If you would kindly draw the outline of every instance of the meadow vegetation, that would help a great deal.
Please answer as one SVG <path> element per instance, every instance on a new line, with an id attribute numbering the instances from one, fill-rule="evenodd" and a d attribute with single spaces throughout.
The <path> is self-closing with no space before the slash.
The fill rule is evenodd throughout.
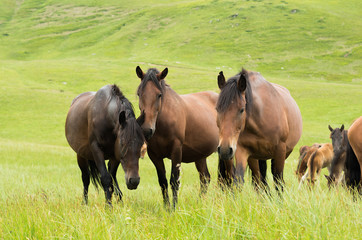
<path id="1" fill-rule="evenodd" d="M 194 1 L 152 0 L 123 1 L 53 0 L 0 0 L 0 222 L 0 239 L 241 239 L 357 239 L 361 237 L 362 221 L 361 199 L 354 200 L 350 193 L 342 188 L 329 190 L 323 177 L 312 191 L 305 187 L 298 191 L 298 182 L 294 172 L 297 166 L 298 150 L 301 145 L 330 142 L 328 126 L 337 127 L 344 123 L 347 129 L 354 119 L 362 115 L 362 3 L 358 0 L 346 1 L 248 0 L 238 1 L 198 0 Z M 239 72 L 241 67 L 260 72 L 267 80 L 286 86 L 299 105 L 303 119 L 303 135 L 291 156 L 287 159 L 284 174 L 286 185 L 282 199 L 273 190 L 270 197 L 254 191 L 248 174 L 242 191 L 224 192 L 217 185 L 217 155 L 213 154 L 208 160 L 212 180 L 207 195 L 199 197 L 199 178 L 194 164 L 183 164 L 178 207 L 170 213 L 164 208 L 155 169 L 147 156 L 140 163 L 141 183 L 136 191 L 127 190 L 122 169 L 118 170 L 118 179 L 124 195 L 123 203 L 115 203 L 111 211 L 105 209 L 103 193 L 90 186 L 89 206 L 82 205 L 82 190 L 81 173 L 77 165 L 75 154 L 67 144 L 64 134 L 65 118 L 72 99 L 82 92 L 95 91 L 107 84 L 118 84 L 126 96 L 134 105 L 136 114 L 139 114 L 136 92 L 139 81 L 134 71 L 138 64 L 145 70 L 150 67 L 170 68 L 166 81 L 180 94 L 206 90 L 219 92 L 216 77 L 221 69 L 227 78 Z M 268 162 L 268 183 L 273 186 L 269 162 Z M 168 177 L 170 170 L 170 161 L 165 160 Z"/>

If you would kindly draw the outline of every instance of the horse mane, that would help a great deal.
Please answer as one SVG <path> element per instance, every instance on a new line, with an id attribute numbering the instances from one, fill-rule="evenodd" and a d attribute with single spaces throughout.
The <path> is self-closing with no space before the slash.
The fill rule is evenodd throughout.
<path id="1" fill-rule="evenodd" d="M 165 82 L 165 80 L 164 79 L 160 80 L 157 78 L 157 74 L 161 73 L 155 68 L 151 68 L 149 69 L 148 69 L 139 86 L 137 90 L 137 94 L 138 96 L 142 95 L 142 93 L 148 81 L 149 81 L 153 82 L 158 89 L 163 93 L 166 86 L 168 86 Z"/>
<path id="2" fill-rule="evenodd" d="M 118 111 L 118 116 L 121 111 L 125 111 L 126 115 L 127 127 L 123 128 L 120 132 L 120 136 L 122 140 L 124 146 L 131 147 L 129 146 L 136 147 L 141 146 L 144 142 L 144 136 L 142 131 L 136 120 L 133 106 L 131 102 L 125 97 L 119 88 L 116 84 L 112 85 L 111 84 L 111 89 L 112 97 L 114 97 L 118 102 L 117 102 L 117 106 L 119 106 Z M 117 125 L 116 129 L 119 129 L 119 125 Z"/>
<path id="3" fill-rule="evenodd" d="M 244 69 L 242 69 L 242 71 L 234 76 L 228 79 L 225 85 L 222 89 L 219 95 L 218 101 L 216 106 L 216 110 L 219 112 L 225 112 L 231 104 L 236 98 L 240 98 L 242 97 L 241 93 L 238 88 L 237 84 L 239 79 L 242 73 L 245 76 L 246 80 L 246 88 L 245 93 L 246 109 L 247 113 L 250 113 L 253 103 L 253 97 L 252 90 L 248 74 L 250 74 Z"/>

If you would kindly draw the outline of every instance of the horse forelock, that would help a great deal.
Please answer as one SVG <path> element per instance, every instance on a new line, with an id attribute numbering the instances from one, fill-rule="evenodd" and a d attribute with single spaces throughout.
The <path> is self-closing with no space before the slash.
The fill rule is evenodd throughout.
<path id="1" fill-rule="evenodd" d="M 150 81 L 162 92 L 164 91 L 165 86 L 167 86 L 167 85 L 164 80 L 165 79 L 160 80 L 158 79 L 157 74 L 161 73 L 155 68 L 151 68 L 149 69 L 148 69 L 143 78 L 137 90 L 137 95 L 140 96 L 141 96 L 145 88 L 147 83 Z"/>
<path id="2" fill-rule="evenodd" d="M 228 80 L 225 85 L 220 92 L 216 107 L 217 112 L 225 112 L 235 99 L 243 97 L 242 96 L 242 95 L 238 88 L 238 78 L 239 80 L 241 73 L 242 75 L 243 73 L 246 78 L 247 83 L 245 92 L 246 110 L 249 114 L 252 108 L 252 91 L 250 83 L 248 76 L 248 72 L 244 69 L 240 73 L 228 79 Z"/>

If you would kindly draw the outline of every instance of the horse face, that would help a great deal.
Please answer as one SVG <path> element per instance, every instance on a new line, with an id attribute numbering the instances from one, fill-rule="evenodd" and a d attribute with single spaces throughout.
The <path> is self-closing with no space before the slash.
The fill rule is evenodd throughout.
<path id="1" fill-rule="evenodd" d="M 342 125 L 340 129 L 338 128 L 332 129 L 329 125 L 329 128 L 331 132 L 330 137 L 332 140 L 333 149 L 335 153 L 341 153 L 339 152 L 343 151 L 344 137 L 343 131 L 344 129 L 344 125 Z"/>
<path id="2" fill-rule="evenodd" d="M 115 155 L 117 160 L 119 160 L 125 173 L 125 178 L 126 184 L 128 189 L 136 189 L 140 181 L 139 170 L 139 160 L 144 143 L 144 139 L 141 127 L 139 125 L 134 118 L 126 120 L 126 119 L 122 111 L 120 117 L 120 126 L 117 138 L 115 142 Z"/>
<path id="3" fill-rule="evenodd" d="M 167 67 L 161 72 L 155 69 L 149 69 L 146 74 L 142 71 L 139 65 L 136 69 L 137 76 L 141 79 L 141 84 L 138 89 L 137 93 L 139 97 L 139 108 L 142 114 L 142 124 L 141 126 L 146 140 L 149 140 L 153 135 L 156 129 L 156 124 L 157 118 L 162 106 L 163 93 L 162 90 L 162 81 L 167 75 L 168 71 Z"/>
<path id="4" fill-rule="evenodd" d="M 155 131 L 156 127 L 156 123 L 158 115 L 161 109 L 162 101 L 162 94 L 160 90 L 151 82 L 148 82 L 145 87 L 143 93 L 139 97 L 139 108 L 142 113 L 143 113 L 144 117 L 143 124 L 141 125 L 145 138 L 148 140 L 152 137 Z"/>

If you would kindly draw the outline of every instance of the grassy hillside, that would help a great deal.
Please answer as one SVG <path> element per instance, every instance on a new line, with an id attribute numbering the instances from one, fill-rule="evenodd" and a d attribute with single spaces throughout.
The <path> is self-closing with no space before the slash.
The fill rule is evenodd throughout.
<path id="1" fill-rule="evenodd" d="M 206 90 L 218 91 L 216 78 L 219 71 L 223 70 L 226 78 L 235 74 L 242 68 L 258 71 L 268 80 L 287 87 L 299 105 L 303 118 L 303 136 L 296 147 L 317 142 L 330 142 L 328 124 L 334 127 L 344 124 L 348 128 L 354 119 L 362 115 L 362 23 L 361 19 L 362 5 L 361 1 L 298 1 L 294 0 L 278 1 L 257 0 L 239 1 L 173 1 L 49 0 L 45 1 L 27 0 L 0 0 L 0 173 L 0 239 L 37 239 L 62 238 L 97 239 L 101 238 L 178 239 L 194 238 L 209 239 L 221 238 L 272 239 L 357 239 L 361 232 L 361 200 L 354 201 L 349 193 L 343 189 L 328 191 L 325 179 L 321 179 L 317 188 L 313 191 L 303 188 L 299 191 L 294 171 L 299 153 L 295 150 L 286 162 L 285 171 L 286 189 L 283 202 L 275 196 L 269 198 L 258 194 L 252 189 L 249 175 L 243 191 L 232 194 L 221 192 L 216 183 L 217 156 L 213 154 L 208 161 L 212 177 L 210 190 L 204 198 L 198 198 L 199 181 L 194 164 L 183 164 L 179 205 L 175 212 L 169 213 L 163 207 L 155 170 L 148 157 L 140 162 L 141 183 L 137 191 L 128 191 L 123 180 L 123 170 L 119 169 L 118 178 L 125 197 L 123 204 L 115 204 L 112 212 L 105 211 L 103 193 L 97 193 L 91 186 L 89 207 L 81 205 L 82 187 L 80 174 L 75 157 L 64 136 L 64 121 L 72 99 L 81 92 L 94 91 L 107 84 L 117 83 L 139 113 L 136 92 L 139 81 L 134 71 L 138 64 L 145 70 L 150 67 L 170 68 L 166 81 L 180 94 Z M 169 161 L 165 159 L 168 175 L 170 167 Z M 270 170 L 268 170 L 269 182 L 272 186 Z"/>

